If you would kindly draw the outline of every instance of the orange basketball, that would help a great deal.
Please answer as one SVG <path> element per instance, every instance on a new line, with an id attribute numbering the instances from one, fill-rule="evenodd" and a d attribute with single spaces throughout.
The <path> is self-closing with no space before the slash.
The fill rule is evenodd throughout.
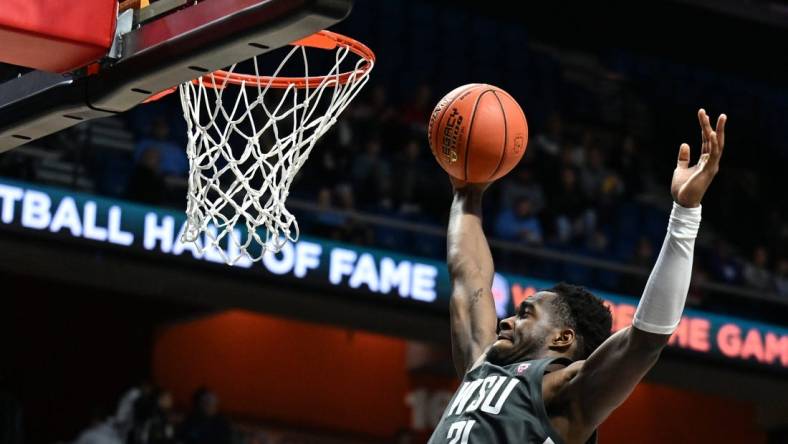
<path id="1" fill-rule="evenodd" d="M 525 153 L 528 137 L 528 129 L 525 116 L 520 106 L 509 94 L 497 87 L 485 84 L 468 84 L 455 89 L 442 98 L 433 111 L 429 123 L 429 142 L 433 154 L 443 169 L 455 178 L 473 183 L 494 181 L 511 171 Z"/>

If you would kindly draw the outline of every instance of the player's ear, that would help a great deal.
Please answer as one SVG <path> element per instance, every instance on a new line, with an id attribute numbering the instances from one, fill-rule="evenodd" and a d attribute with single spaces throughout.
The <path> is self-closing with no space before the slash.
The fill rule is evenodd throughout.
<path id="1" fill-rule="evenodd" d="M 557 348 L 567 348 L 571 346 L 575 341 L 576 337 L 574 330 L 570 328 L 564 328 L 559 330 L 558 330 L 552 341 L 552 345 Z"/>

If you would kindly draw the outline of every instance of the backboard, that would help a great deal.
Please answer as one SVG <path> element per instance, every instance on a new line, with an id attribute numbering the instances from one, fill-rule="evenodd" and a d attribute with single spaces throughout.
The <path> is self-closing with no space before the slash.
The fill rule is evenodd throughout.
<path id="1" fill-rule="evenodd" d="M 18 75 L 0 77 L 0 153 L 90 119 L 103 117 L 127 111 L 158 92 L 211 72 L 289 44 L 335 24 L 348 16 L 353 0 L 159 0 L 142 9 L 132 8 L 118 14 L 114 41 L 104 57 L 89 66 L 65 73 L 55 73 L 19 68 Z"/>

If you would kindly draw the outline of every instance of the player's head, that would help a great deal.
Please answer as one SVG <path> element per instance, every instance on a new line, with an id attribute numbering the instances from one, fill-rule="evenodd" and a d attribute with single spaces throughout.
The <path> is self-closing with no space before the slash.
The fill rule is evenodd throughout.
<path id="1" fill-rule="evenodd" d="M 611 333 L 612 321 L 611 313 L 601 300 L 583 288 L 575 285 L 561 283 L 551 288 L 540 291 L 522 302 L 515 315 L 500 321 L 498 339 L 492 346 L 487 355 L 489 361 L 498 364 L 505 364 L 552 355 L 557 356 L 562 355 L 574 360 L 587 358 Z"/>

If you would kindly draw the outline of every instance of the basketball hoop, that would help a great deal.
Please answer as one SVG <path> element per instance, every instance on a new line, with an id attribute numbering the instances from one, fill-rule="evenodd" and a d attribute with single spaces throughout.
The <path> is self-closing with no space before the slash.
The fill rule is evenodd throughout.
<path id="1" fill-rule="evenodd" d="M 299 236 L 298 222 L 285 206 L 292 181 L 307 159 L 316 142 L 336 121 L 337 117 L 355 97 L 366 83 L 375 61 L 375 54 L 363 44 L 351 38 L 328 31 L 321 31 L 295 43 L 271 76 L 260 75 L 258 57 L 253 58 L 254 74 L 235 73 L 236 66 L 208 74 L 178 86 L 188 133 L 187 154 L 190 166 L 186 214 L 188 219 L 180 241 L 193 243 L 202 252 L 215 248 L 230 266 L 246 256 L 254 262 L 260 260 L 266 251 L 278 252 L 288 241 L 296 241 Z M 307 48 L 334 51 L 334 65 L 326 75 L 310 77 Z M 304 76 L 279 76 L 287 69 L 291 69 L 296 60 L 302 60 Z M 148 101 L 159 99 L 177 88 L 172 88 L 151 97 Z"/>

